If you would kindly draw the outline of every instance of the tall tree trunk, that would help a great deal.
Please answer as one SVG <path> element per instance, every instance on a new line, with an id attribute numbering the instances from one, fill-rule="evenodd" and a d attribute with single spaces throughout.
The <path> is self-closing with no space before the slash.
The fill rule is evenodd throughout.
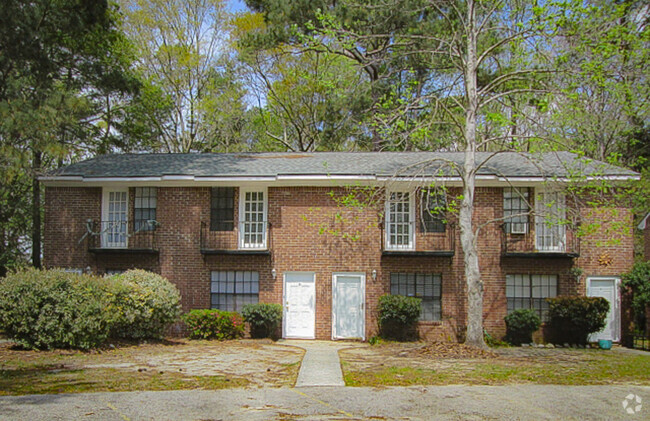
<path id="1" fill-rule="evenodd" d="M 477 141 L 476 136 L 478 103 L 477 80 L 477 31 L 475 17 L 474 1 L 469 0 L 467 4 L 467 53 L 465 67 L 465 81 L 467 104 L 465 127 L 465 147 L 463 171 L 464 186 L 460 212 L 461 243 L 463 247 L 468 304 L 466 344 L 482 348 L 486 347 L 483 335 L 483 285 L 479 265 L 477 240 L 472 221 L 474 206 L 475 184 L 475 164 Z"/>
<path id="2" fill-rule="evenodd" d="M 37 179 L 40 173 L 42 162 L 42 153 L 39 151 L 34 151 L 33 161 L 32 170 L 33 168 L 32 181 L 32 263 L 35 268 L 41 268 L 41 208 L 40 181 Z"/>

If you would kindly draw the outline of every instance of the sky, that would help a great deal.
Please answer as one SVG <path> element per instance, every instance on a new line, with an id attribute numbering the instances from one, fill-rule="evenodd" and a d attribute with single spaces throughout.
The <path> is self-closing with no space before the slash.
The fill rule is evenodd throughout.
<path id="1" fill-rule="evenodd" d="M 229 11 L 232 12 L 240 12 L 248 10 L 243 0 L 227 0 L 227 6 Z"/>

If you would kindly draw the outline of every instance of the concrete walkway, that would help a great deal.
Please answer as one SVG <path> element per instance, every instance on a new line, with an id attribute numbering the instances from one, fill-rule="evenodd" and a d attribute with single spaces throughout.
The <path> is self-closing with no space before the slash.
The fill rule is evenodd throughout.
<path id="1" fill-rule="evenodd" d="M 298 347 L 307 350 L 303 358 L 296 384 L 296 387 L 325 386 L 344 386 L 344 384 L 338 351 L 342 349 L 354 347 L 360 345 L 349 342 L 302 340 L 281 340 L 279 344 Z"/>

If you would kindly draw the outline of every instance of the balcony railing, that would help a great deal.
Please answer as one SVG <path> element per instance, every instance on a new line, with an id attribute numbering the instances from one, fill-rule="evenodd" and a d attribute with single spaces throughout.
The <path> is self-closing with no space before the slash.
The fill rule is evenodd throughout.
<path id="1" fill-rule="evenodd" d="M 267 221 L 242 221 L 235 224 L 235 229 L 227 231 L 222 231 L 210 230 L 210 222 L 202 222 L 200 230 L 200 247 L 203 254 L 267 254 L 270 249 L 271 243 L 271 224 Z"/>
<path id="2" fill-rule="evenodd" d="M 141 220 L 135 221 L 131 220 L 121 221 L 98 221 L 88 220 L 87 225 L 88 247 L 89 251 L 98 252 L 157 252 L 156 237 L 156 233 L 159 222 L 152 220 Z"/>
<path id="3" fill-rule="evenodd" d="M 502 255 L 507 256 L 532 257 L 537 256 L 578 257 L 580 254 L 580 242 L 575 228 L 567 225 L 549 225 L 545 223 L 527 224 L 526 229 L 521 231 L 521 233 L 511 233 L 506 230 L 507 224 L 502 224 Z"/>
<path id="4" fill-rule="evenodd" d="M 453 256 L 455 249 L 455 224 L 449 223 L 444 226 L 444 231 L 440 232 L 428 232 L 423 230 L 419 222 L 411 221 L 413 222 L 395 223 L 385 222 L 381 228 L 381 236 L 383 255 L 409 255 L 411 256 L 426 255 Z"/>

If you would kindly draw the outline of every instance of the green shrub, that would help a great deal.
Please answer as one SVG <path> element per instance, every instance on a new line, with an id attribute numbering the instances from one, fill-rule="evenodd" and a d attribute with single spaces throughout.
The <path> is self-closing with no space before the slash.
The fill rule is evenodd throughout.
<path id="1" fill-rule="evenodd" d="M 254 338 L 258 338 L 275 337 L 276 332 L 282 321 L 282 307 L 280 304 L 261 303 L 257 304 L 251 304 L 245 305 L 242 309 L 242 315 L 244 320 L 250 324 L 251 332 L 251 336 Z"/>
<path id="2" fill-rule="evenodd" d="M 7 336 L 25 348 L 36 349 L 69 348 L 88 349 L 100 345 L 108 337 L 112 321 L 112 316 L 109 310 L 110 298 L 106 291 L 111 289 L 111 281 L 89 275 L 77 274 L 56 270 L 42 270 L 29 269 L 7 275 L 5 279 L 0 279 L 0 319 Z"/>
<path id="3" fill-rule="evenodd" d="M 632 299 L 631 306 L 633 311 L 635 324 L 638 330 L 643 330 L 646 325 L 646 309 L 650 304 L 650 261 L 635 263 L 631 270 L 622 276 L 622 286 L 632 293 Z"/>
<path id="4" fill-rule="evenodd" d="M 417 339 L 417 332 L 416 325 L 421 313 L 421 299 L 414 297 L 409 297 L 398 295 L 384 295 L 379 298 L 378 313 L 378 320 L 381 336 L 388 339 L 403 340 Z"/>
<path id="5" fill-rule="evenodd" d="M 535 311 L 530 309 L 518 309 L 509 314 L 505 317 L 506 329 L 506 341 L 514 345 L 520 345 L 523 343 L 531 343 L 533 333 L 539 329 L 541 325 L 541 320 Z"/>
<path id="6" fill-rule="evenodd" d="M 111 306 L 110 310 L 115 316 L 114 324 L 110 335 L 114 337 L 129 339 L 161 338 L 164 334 L 166 328 L 177 320 L 180 314 L 180 294 L 174 285 L 160 275 L 142 270 L 130 270 L 111 278 L 115 281 L 113 285 Z"/>
<path id="7" fill-rule="evenodd" d="M 189 331 L 189 337 L 192 339 L 216 339 L 220 340 L 237 339 L 243 337 L 244 327 L 244 323 L 242 318 L 238 313 L 216 310 L 206 310 L 193 310 L 181 317 L 186 324 Z"/>
<path id="8" fill-rule="evenodd" d="M 549 320 L 547 324 L 551 335 L 550 341 L 556 343 L 586 344 L 590 334 L 602 330 L 605 326 L 605 322 L 609 309 L 609 303 L 606 299 L 601 297 L 569 296 L 565 297 L 548 298 L 549 308 L 548 316 Z"/>

